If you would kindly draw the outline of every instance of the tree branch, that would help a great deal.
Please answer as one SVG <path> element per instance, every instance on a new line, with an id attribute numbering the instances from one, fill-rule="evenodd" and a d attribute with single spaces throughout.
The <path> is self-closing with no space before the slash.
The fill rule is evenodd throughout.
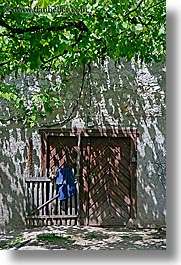
<path id="1" fill-rule="evenodd" d="M 123 17 L 127 17 L 128 16 L 137 9 L 138 9 L 140 5 L 141 5 L 144 0 L 140 0 L 137 5 L 125 14 L 124 13 Z"/>
<path id="2" fill-rule="evenodd" d="M 14 34 L 23 34 L 29 32 L 46 31 L 58 31 L 63 30 L 70 27 L 74 26 L 75 27 L 81 31 L 88 31 L 88 29 L 86 25 L 81 21 L 73 22 L 68 22 L 61 26 L 53 26 L 48 28 L 44 28 L 41 26 L 34 26 L 27 28 L 14 28 L 8 25 L 5 21 L 1 19 L 0 22 L 0 26 L 4 27 L 9 30 Z"/>
<path id="3" fill-rule="evenodd" d="M 26 32 L 30 32 L 39 30 L 42 28 L 39 26 L 33 26 L 29 28 L 24 29 L 20 28 L 14 28 L 8 25 L 5 21 L 1 19 L 0 22 L 0 26 L 4 27 L 9 30 L 13 33 L 22 34 Z"/>
<path id="4" fill-rule="evenodd" d="M 161 4 L 161 3 L 165 2 L 165 0 L 161 0 L 161 1 L 151 6 L 144 11 L 145 12 L 146 12 L 150 9 Z"/>

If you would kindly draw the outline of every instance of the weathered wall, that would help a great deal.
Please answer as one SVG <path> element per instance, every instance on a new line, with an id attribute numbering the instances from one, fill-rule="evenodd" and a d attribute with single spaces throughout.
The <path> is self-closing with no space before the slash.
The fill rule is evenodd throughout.
<path id="1" fill-rule="evenodd" d="M 10 127 L 5 128 L 1 128 L 0 135 L 0 197 L 0 225 L 3 230 L 8 225 L 17 226 L 22 225 L 24 219 L 25 207 L 24 194 L 25 190 L 24 182 L 24 178 L 26 170 L 27 152 L 27 130 L 22 128 Z"/>
<path id="2" fill-rule="evenodd" d="M 128 63 L 123 60 L 118 64 L 106 60 L 103 62 L 96 63 L 88 67 L 87 65 L 83 86 L 82 85 L 82 69 L 76 70 L 71 76 L 67 77 L 67 84 L 68 90 L 63 90 L 60 95 L 62 99 L 62 104 L 58 110 L 45 121 L 41 121 L 44 127 L 55 124 L 54 128 L 66 127 L 67 128 L 76 127 L 111 128 L 133 127 L 137 128 L 139 135 L 137 145 L 138 152 L 137 193 L 137 202 L 138 210 L 137 221 L 141 226 L 150 225 L 161 225 L 165 224 L 166 207 L 166 200 L 165 196 L 166 192 L 165 159 L 166 154 L 165 145 L 165 69 L 162 63 L 152 65 L 148 68 Z M 21 127 L 16 124 L 10 124 L 6 127 L 1 126 L 0 137 L 0 203 L 1 207 L 0 216 L 0 223 L 2 228 L 6 226 L 13 227 L 16 225 L 23 224 L 26 208 L 25 191 L 25 185 L 24 180 L 28 173 L 27 169 L 28 151 L 28 140 L 31 136 L 33 140 L 33 161 L 34 161 L 32 174 L 38 177 L 41 173 L 40 142 L 40 137 L 36 129 L 32 130 Z M 27 85 L 29 88 L 29 93 L 43 84 L 49 86 L 58 80 L 56 74 L 50 75 L 43 73 L 41 78 L 30 75 L 17 80 L 13 79 L 8 82 L 17 82 L 22 90 L 27 91 Z"/>

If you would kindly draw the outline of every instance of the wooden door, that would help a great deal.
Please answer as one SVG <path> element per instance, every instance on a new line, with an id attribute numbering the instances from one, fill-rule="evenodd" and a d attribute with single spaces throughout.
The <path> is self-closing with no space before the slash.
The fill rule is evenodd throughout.
<path id="1" fill-rule="evenodd" d="M 77 137 L 70 137 L 66 136 L 62 137 L 55 137 L 52 136 L 48 137 L 48 154 L 47 165 L 48 173 L 50 170 L 50 172 L 59 167 L 70 167 L 76 170 L 77 156 Z"/>
<path id="2" fill-rule="evenodd" d="M 96 137 L 92 137 L 90 140 L 90 151 L 88 179 L 88 204 L 87 208 L 88 216 L 88 221 L 89 225 L 123 225 L 127 222 L 131 215 L 131 188 L 130 165 L 130 138 Z"/>
<path id="3" fill-rule="evenodd" d="M 49 172 L 54 172 L 55 169 L 55 172 L 57 168 L 62 167 L 60 168 L 68 167 L 73 169 L 74 176 L 76 175 L 77 159 L 77 149 L 78 151 L 77 142 L 77 137 L 70 137 L 66 136 L 62 137 L 56 137 L 50 136 L 48 140 L 48 147 L 49 153 L 47 163 L 48 163 L 47 167 Z M 75 194 L 75 196 L 68 199 L 63 202 L 60 202 L 60 204 L 65 204 L 65 214 L 73 215 L 77 214 L 77 197 Z M 76 177 L 75 180 L 76 182 Z"/>
<path id="4" fill-rule="evenodd" d="M 77 159 L 77 149 L 78 151 L 77 142 L 77 137 L 62 136 L 49 136 L 47 142 L 47 167 L 48 177 L 51 177 L 50 174 L 56 172 L 59 167 L 63 168 L 68 167 L 73 169 L 74 175 L 74 177 L 76 175 Z M 63 219 L 68 220 L 70 225 L 70 220 L 73 219 L 77 220 L 78 214 L 78 183 L 76 183 L 76 177 L 75 177 L 75 181 L 77 190 L 77 194 L 67 199 L 59 202 L 57 197 L 54 208 L 54 217 L 60 216 L 58 217 L 63 220 Z M 58 193 L 58 186 L 54 184 L 51 188 L 47 186 L 47 193 L 46 200 L 50 199 L 51 195 L 49 195 L 50 193 L 50 188 L 51 190 L 52 189 L 54 193 Z M 65 225 L 68 222 L 64 222 Z M 46 213 L 50 214 L 49 212 Z"/>
<path id="5" fill-rule="evenodd" d="M 135 161 L 136 153 L 136 131 L 106 131 L 101 133 L 95 130 L 89 133 L 85 131 L 81 131 L 80 160 L 80 174 L 77 185 L 78 195 L 71 199 L 60 203 L 56 199 L 56 211 L 53 213 L 59 218 L 68 218 L 75 217 L 79 224 L 86 225 L 115 226 L 114 225 L 122 226 L 131 218 L 136 218 L 136 165 Z M 56 131 L 48 131 L 42 134 L 42 168 L 43 176 L 46 168 L 48 173 L 59 167 L 69 167 L 74 168 L 76 176 L 76 172 L 78 153 L 78 135 L 73 133 Z M 53 196 L 50 194 L 51 188 L 50 183 L 46 183 L 46 196 L 43 197 L 47 200 Z M 51 215 L 47 207 L 46 215 Z M 63 213 L 62 208 L 66 210 Z"/>

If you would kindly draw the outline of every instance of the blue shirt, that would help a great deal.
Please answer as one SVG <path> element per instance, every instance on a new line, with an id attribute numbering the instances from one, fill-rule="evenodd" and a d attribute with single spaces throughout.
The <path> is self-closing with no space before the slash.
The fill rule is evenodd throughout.
<path id="1" fill-rule="evenodd" d="M 75 195 L 77 193 L 76 186 L 74 180 L 73 171 L 72 173 L 72 168 L 66 167 L 64 168 L 58 168 L 58 172 L 56 180 L 56 184 L 58 185 L 62 185 L 59 188 L 59 195 L 58 199 L 61 200 L 65 200 L 70 197 Z"/>

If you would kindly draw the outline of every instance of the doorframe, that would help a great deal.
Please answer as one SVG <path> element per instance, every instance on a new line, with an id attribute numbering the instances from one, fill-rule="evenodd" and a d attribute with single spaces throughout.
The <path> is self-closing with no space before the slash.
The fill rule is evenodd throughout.
<path id="1" fill-rule="evenodd" d="M 75 137 L 79 135 L 83 137 L 94 137 L 92 136 L 101 137 L 101 136 L 108 137 L 120 137 L 118 138 L 126 137 L 130 138 L 131 142 L 130 151 L 130 166 L 131 188 L 131 212 L 130 214 L 132 219 L 136 219 L 137 211 L 137 138 L 139 134 L 138 133 L 137 129 L 133 128 L 134 129 L 130 128 L 123 127 L 125 128 L 113 129 L 85 129 L 81 128 L 71 129 L 59 128 L 55 129 L 43 128 L 39 129 L 39 133 L 41 136 L 41 160 L 42 176 L 43 176 L 47 177 L 48 173 L 47 171 L 48 159 L 48 138 L 49 136 L 62 137 L 66 136 Z M 87 224 L 86 220 L 82 222 Z"/>

